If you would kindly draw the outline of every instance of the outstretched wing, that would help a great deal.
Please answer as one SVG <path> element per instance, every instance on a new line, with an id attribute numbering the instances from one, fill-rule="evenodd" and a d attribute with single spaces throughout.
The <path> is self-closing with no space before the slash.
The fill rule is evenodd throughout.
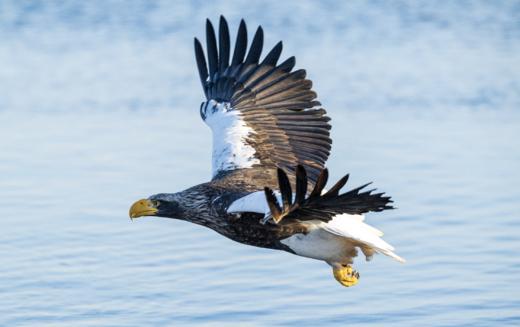
<path id="1" fill-rule="evenodd" d="M 277 43 L 275 47 L 260 61 L 263 44 L 263 29 L 258 27 L 248 51 L 246 23 L 241 21 L 236 39 L 233 55 L 230 62 L 230 40 L 228 24 L 221 15 L 219 24 L 218 43 L 213 26 L 208 19 L 206 26 L 207 49 L 207 61 L 201 44 L 195 37 L 195 54 L 202 86 L 207 99 L 200 108 L 202 118 L 213 130 L 213 178 L 217 179 L 231 171 L 261 167 L 262 171 L 282 168 L 294 177 L 294 167 L 299 164 L 306 168 L 311 182 L 315 182 L 329 155 L 331 146 L 329 117 L 316 99 L 316 94 L 311 88 L 313 83 L 306 78 L 305 70 L 294 70 L 295 58 L 291 57 L 278 65 L 278 61 L 282 50 L 282 42 Z"/>
<path id="2" fill-rule="evenodd" d="M 296 174 L 295 192 L 293 192 L 287 174 L 282 170 L 278 168 L 278 184 L 275 190 L 265 186 L 264 191 L 253 192 L 233 201 L 227 208 L 227 213 L 253 212 L 264 214 L 264 223 L 271 219 L 278 224 L 290 223 L 294 221 L 320 220 L 327 223 L 333 219 L 344 214 L 353 215 L 361 215 L 371 211 L 376 212 L 388 209 L 393 209 L 391 198 L 383 193 L 374 193 L 375 189 L 369 190 L 364 190 L 370 183 L 355 188 L 347 192 L 340 194 L 341 189 L 346 185 L 349 175 L 344 176 L 336 184 L 326 191 L 324 189 L 328 179 L 328 170 L 323 168 L 312 190 L 308 191 L 308 180 L 306 172 L 303 166 L 299 165 L 295 170 Z"/>
<path id="3" fill-rule="evenodd" d="M 270 214 L 267 218 L 272 218 L 276 224 L 283 220 L 297 219 L 301 221 L 317 219 L 326 222 L 330 221 L 334 217 L 341 214 L 352 214 L 357 215 L 372 211 L 378 212 L 387 209 L 394 209 L 391 205 L 392 201 L 390 197 L 384 195 L 384 193 L 372 193 L 375 189 L 364 191 L 362 190 L 371 183 L 360 186 L 340 195 L 340 190 L 348 182 L 349 175 L 345 176 L 336 183 L 331 189 L 326 192 L 323 191 L 328 179 L 328 173 L 327 169 L 323 169 L 313 189 L 307 198 L 307 178 L 305 170 L 301 165 L 296 168 L 296 188 L 294 197 L 288 178 L 283 170 L 278 169 L 279 190 L 281 194 L 282 204 L 280 205 L 274 193 L 270 188 L 266 187 L 264 191 Z"/>

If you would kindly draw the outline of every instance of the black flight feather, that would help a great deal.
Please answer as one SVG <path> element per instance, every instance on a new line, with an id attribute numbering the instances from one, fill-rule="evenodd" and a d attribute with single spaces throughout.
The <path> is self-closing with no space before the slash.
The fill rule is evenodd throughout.
<path id="1" fill-rule="evenodd" d="M 230 46 L 230 39 L 229 30 L 227 22 L 223 16 L 220 16 L 219 31 L 219 71 L 222 72 L 229 66 Z"/>
<path id="2" fill-rule="evenodd" d="M 277 171 L 278 172 L 279 188 L 282 198 L 283 208 L 289 208 L 292 204 L 292 191 L 290 183 L 288 178 L 286 174 L 282 169 L 278 168 Z"/>
<path id="3" fill-rule="evenodd" d="M 296 60 L 294 56 L 291 56 L 279 65 L 278 68 L 282 71 L 287 73 L 291 71 L 294 67 L 296 63 Z"/>
<path id="4" fill-rule="evenodd" d="M 218 67 L 218 55 L 216 39 L 215 32 L 212 24 L 208 18 L 206 24 L 206 32 L 207 50 L 208 54 L 209 74 L 210 78 L 213 79 L 214 75 L 217 71 Z"/>
<path id="5" fill-rule="evenodd" d="M 276 223 L 277 222 L 281 219 L 282 214 L 281 209 L 276 198 L 276 197 L 271 189 L 265 186 L 264 191 L 266 198 L 271 214 Z"/>
<path id="6" fill-rule="evenodd" d="M 319 197 L 321 194 L 323 190 L 326 185 L 328 178 L 328 169 L 324 168 L 321 172 L 317 180 L 314 188 L 309 197 L 309 198 L 313 199 Z"/>
<path id="7" fill-rule="evenodd" d="M 243 19 L 242 19 L 240 23 L 235 44 L 235 48 L 232 61 L 232 66 L 236 66 L 242 63 L 247 49 L 247 30 L 246 25 Z"/>
<path id="8" fill-rule="evenodd" d="M 264 59 L 260 65 L 261 66 L 263 65 L 276 66 L 281 54 L 283 46 L 282 41 L 279 41 L 267 55 Z"/>
<path id="9" fill-rule="evenodd" d="M 324 196 L 325 197 L 333 197 L 338 196 L 340 190 L 347 182 L 349 178 L 349 173 L 342 178 L 329 190 L 328 190 Z"/>
<path id="10" fill-rule="evenodd" d="M 206 90 L 206 81 L 208 77 L 208 72 L 205 58 L 201 43 L 200 42 L 196 37 L 194 40 L 195 53 L 197 65 L 199 73 L 199 76 L 204 90 Z"/>
<path id="11" fill-rule="evenodd" d="M 255 64 L 259 62 L 259 58 L 260 58 L 263 46 L 263 30 L 261 26 L 259 26 L 253 38 L 253 40 L 248 54 L 245 60 L 245 65 L 251 64 Z"/>

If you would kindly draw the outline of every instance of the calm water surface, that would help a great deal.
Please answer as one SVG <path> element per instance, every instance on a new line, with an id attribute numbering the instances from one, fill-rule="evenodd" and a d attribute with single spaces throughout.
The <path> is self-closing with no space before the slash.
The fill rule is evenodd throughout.
<path id="1" fill-rule="evenodd" d="M 23 5 L 17 2 L 0 3 L 0 202 L 2 213 L 0 240 L 0 326 L 175 326 L 179 325 L 230 326 L 284 325 L 291 326 L 341 325 L 364 326 L 520 326 L 520 140 L 520 7 L 515 1 L 500 6 L 476 2 L 435 6 L 407 4 L 391 7 L 377 2 L 343 5 L 332 2 L 252 5 L 224 2 L 202 7 L 202 2 L 174 6 L 167 3 L 91 3 Z M 283 37 L 287 54 L 297 54 L 298 66 L 307 68 L 322 101 L 333 120 L 333 153 L 328 164 L 334 179 L 350 171 L 352 185 L 371 181 L 394 197 L 398 210 L 368 215 L 368 222 L 385 231 L 385 237 L 408 262 L 404 265 L 378 255 L 372 262 L 356 261 L 361 283 L 349 290 L 338 285 L 326 264 L 280 252 L 239 245 L 203 227 L 168 219 L 148 218 L 130 222 L 127 208 L 134 200 L 159 192 L 175 192 L 210 178 L 211 133 L 197 115 L 202 96 L 192 56 L 192 36 L 202 36 L 205 16 L 215 18 L 225 12 L 233 30 L 242 16 L 253 24 L 263 23 L 269 46 Z"/>

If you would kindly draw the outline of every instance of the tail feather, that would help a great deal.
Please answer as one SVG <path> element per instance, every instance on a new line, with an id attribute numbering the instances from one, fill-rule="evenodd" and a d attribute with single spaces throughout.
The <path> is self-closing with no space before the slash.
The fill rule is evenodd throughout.
<path id="1" fill-rule="evenodd" d="M 338 215 L 327 223 L 321 223 L 320 227 L 332 234 L 350 239 L 353 239 L 367 246 L 377 252 L 391 257 L 400 262 L 406 262 L 403 258 L 394 253 L 395 248 L 381 238 L 382 232 L 375 228 L 365 223 L 356 216 L 350 215 Z"/>

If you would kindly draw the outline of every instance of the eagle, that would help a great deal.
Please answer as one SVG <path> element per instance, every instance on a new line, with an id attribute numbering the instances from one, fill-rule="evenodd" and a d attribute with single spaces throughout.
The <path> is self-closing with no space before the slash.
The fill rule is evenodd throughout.
<path id="1" fill-rule="evenodd" d="M 232 55 L 229 28 L 226 19 L 221 15 L 217 35 L 210 20 L 206 20 L 206 54 L 199 39 L 194 39 L 195 57 L 202 86 L 206 100 L 200 106 L 200 114 L 204 122 L 211 128 L 213 136 L 212 167 L 212 180 L 176 193 L 159 193 L 137 201 L 129 209 L 130 217 L 156 216 L 183 220 L 207 227 L 236 242 L 259 247 L 286 251 L 293 254 L 323 261 L 331 266 L 334 278 L 342 285 L 348 287 L 357 284 L 360 274 L 353 269 L 353 260 L 360 250 L 368 261 L 377 252 L 403 262 L 402 258 L 395 254 L 392 246 L 383 240 L 381 231 L 365 223 L 364 213 L 393 209 L 391 197 L 367 187 L 370 183 L 342 192 L 349 177 L 348 173 L 331 187 L 326 188 L 329 173 L 325 165 L 331 150 L 330 119 L 320 104 L 304 69 L 295 69 L 295 57 L 290 57 L 279 64 L 283 44 L 280 40 L 261 60 L 264 38 L 263 28 L 258 27 L 249 46 L 246 24 L 242 18 L 239 26 Z"/>

